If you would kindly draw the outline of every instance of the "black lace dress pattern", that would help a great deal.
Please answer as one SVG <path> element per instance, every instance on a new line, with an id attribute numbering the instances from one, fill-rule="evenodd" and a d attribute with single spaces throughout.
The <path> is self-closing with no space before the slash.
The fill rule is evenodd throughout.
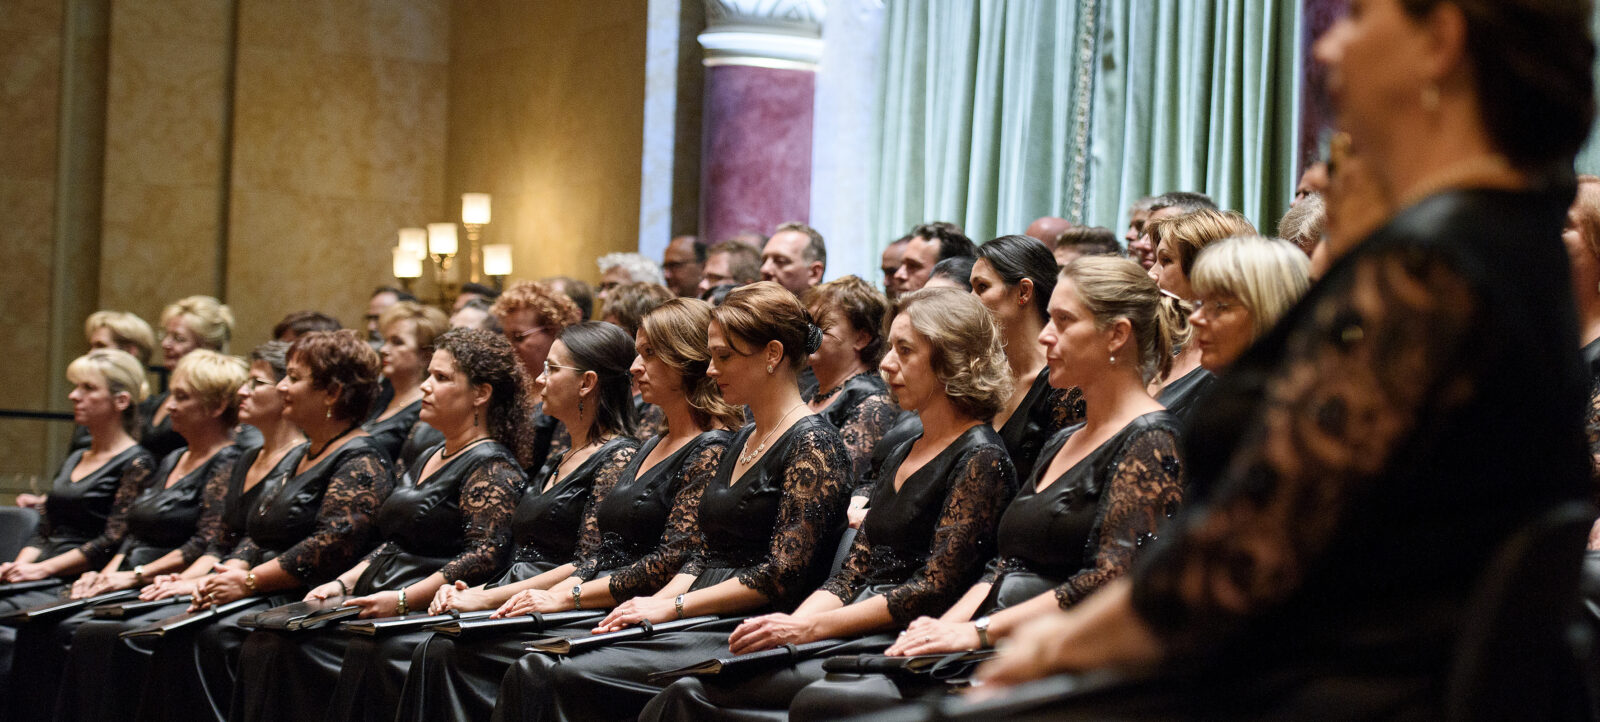
<path id="1" fill-rule="evenodd" d="M 531 483 L 519 502 L 512 517 L 513 548 L 510 567 L 492 583 L 496 586 L 522 581 L 556 568 L 585 554 L 581 542 L 587 537 L 589 545 L 599 545 L 598 535 L 584 532 L 598 527 L 595 521 L 596 503 L 614 486 L 638 449 L 640 443 L 632 437 L 617 437 L 609 440 L 563 478 L 551 480 L 560 458 L 553 458 L 547 465 L 551 471 L 536 484 Z"/>
<path id="2" fill-rule="evenodd" d="M 1323 672 L 1379 668 L 1427 676 L 1445 668 L 1461 623 L 1461 609 L 1489 555 L 1522 522 L 1565 502 L 1589 498 L 1592 466 L 1584 448 L 1582 403 L 1591 383 L 1578 357 L 1571 297 L 1560 235 L 1571 188 L 1529 192 L 1461 191 L 1438 194 L 1402 212 L 1335 265 L 1301 303 L 1224 374 L 1188 433 L 1186 457 L 1198 500 L 1132 571 L 1134 606 L 1176 660 L 1224 658 L 1251 665 L 1322 666 Z"/>
<path id="3" fill-rule="evenodd" d="M 792 609 L 802 595 L 820 579 L 833 550 L 826 545 L 842 525 L 850 488 L 848 455 L 836 429 L 815 415 L 802 418 L 777 438 L 763 456 L 735 482 L 732 477 L 738 454 L 725 454 L 715 475 L 703 494 L 699 512 L 700 544 L 680 572 L 697 577 L 692 589 L 707 588 L 732 577 L 763 595 L 775 609 Z M 729 445 L 730 452 L 741 451 L 750 440 L 756 426 L 748 425 Z"/>
<path id="4" fill-rule="evenodd" d="M 421 400 L 420 399 L 397 411 L 387 418 L 379 419 L 375 416 L 383 411 L 381 406 L 372 419 L 361 426 L 369 435 L 373 442 L 391 462 L 399 461 L 402 448 L 420 418 Z"/>
<path id="5" fill-rule="evenodd" d="M 407 472 L 378 509 L 376 523 L 383 542 L 364 558 L 369 564 L 351 591 L 363 595 L 412 584 L 438 571 L 448 583 L 462 581 L 473 585 L 487 580 L 500 569 L 511 540 L 510 522 L 515 502 L 526 483 L 526 476 L 509 451 L 495 441 L 482 441 L 460 451 L 427 477 L 419 480 L 414 472 Z M 442 444 L 421 458 L 427 459 L 444 450 Z"/>
<path id="6" fill-rule="evenodd" d="M 185 452 L 184 448 L 176 449 L 164 459 L 149 485 L 130 504 L 126 515 L 127 533 L 117 553 L 123 555 L 122 569 L 127 570 L 154 561 L 174 549 L 180 549 L 185 567 L 206 553 L 232 545 L 221 518 L 234 467 L 241 453 L 237 446 L 229 445 L 219 450 L 197 468 L 171 484 L 163 486 Z"/>
<path id="7" fill-rule="evenodd" d="M 1015 489 L 1016 473 L 996 431 L 982 423 L 969 429 L 924 465 L 909 475 L 897 491 L 893 482 L 912 445 L 902 445 L 885 465 L 883 482 L 877 486 L 865 518 L 842 568 L 821 587 L 847 604 L 878 594 L 885 596 L 891 616 L 899 627 L 922 615 L 937 614 L 950 605 L 979 575 L 984 561 L 994 555 L 995 531 L 1000 515 Z"/>
<path id="8" fill-rule="evenodd" d="M 287 476 L 264 491 L 247 528 L 249 539 L 237 556 L 257 564 L 276 557 L 283 570 L 310 587 L 325 582 L 352 566 L 372 545 L 376 532 L 375 513 L 392 491 L 395 482 L 391 464 L 369 437 L 359 436 L 344 443 L 302 472 Z M 302 460 L 305 450 L 290 452 L 296 459 L 294 470 Z"/>
<path id="9" fill-rule="evenodd" d="M 831 403 L 817 414 L 838 429 L 851 461 L 851 479 L 858 488 L 869 473 L 874 449 L 892 425 L 899 419 L 900 411 L 891 398 L 883 378 L 877 372 L 864 372 L 848 378 L 837 391 Z"/>
<path id="10" fill-rule="evenodd" d="M 580 547 L 591 552 L 578 558 L 575 576 L 588 580 L 603 571 L 609 571 L 608 584 L 612 597 L 619 603 L 637 595 L 651 593 L 665 585 L 687 560 L 698 532 L 696 518 L 704 489 L 715 472 L 733 433 L 716 430 L 702 433 L 646 471 L 639 468 L 664 437 L 653 438 L 637 451 L 612 488 L 600 495 L 594 517 L 594 528 L 584 528 L 585 541 Z"/>
<path id="11" fill-rule="evenodd" d="M 1039 373 L 1019 406 L 999 429 L 999 433 L 1019 475 L 1026 476 L 1032 472 L 1042 446 L 1051 437 L 1060 430 L 1083 421 L 1087 409 L 1079 388 L 1056 389 L 1049 386 L 1049 371 L 1047 367 Z"/>
<path id="12" fill-rule="evenodd" d="M 633 395 L 633 401 L 638 417 L 638 425 L 634 436 L 642 442 L 646 441 L 664 433 L 666 429 L 665 412 L 658 406 L 645 402 L 640 395 Z"/>
<path id="13" fill-rule="evenodd" d="M 149 482 L 155 470 L 155 461 L 148 451 L 136 444 L 121 452 L 81 479 L 73 481 L 70 476 L 85 452 L 77 450 L 68 456 L 52 485 L 36 532 L 26 545 L 40 550 L 39 561 L 76 549 L 86 557 L 91 569 L 105 566 L 126 534 L 125 517 L 128 507 Z"/>
<path id="14" fill-rule="evenodd" d="M 991 562 L 980 581 L 994 585 L 985 606 L 990 611 L 1019 604 L 1052 589 L 1061 608 L 1071 607 L 1110 581 L 1126 573 L 1137 555 L 1156 539 L 1163 526 L 1176 515 L 1183 495 L 1183 468 L 1179 452 L 1178 420 L 1165 410 L 1139 416 L 1042 489 L 1038 488 L 1051 461 L 1081 424 L 1061 431 L 1042 449 L 1037 468 L 1000 517 L 998 536 L 999 555 Z"/>

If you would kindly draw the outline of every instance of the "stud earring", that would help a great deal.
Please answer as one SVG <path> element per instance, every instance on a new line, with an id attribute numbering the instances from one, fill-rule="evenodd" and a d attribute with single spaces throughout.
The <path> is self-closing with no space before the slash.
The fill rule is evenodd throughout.
<path id="1" fill-rule="evenodd" d="M 775 366 L 771 364 L 766 366 L 766 371 L 769 375 L 775 373 Z"/>

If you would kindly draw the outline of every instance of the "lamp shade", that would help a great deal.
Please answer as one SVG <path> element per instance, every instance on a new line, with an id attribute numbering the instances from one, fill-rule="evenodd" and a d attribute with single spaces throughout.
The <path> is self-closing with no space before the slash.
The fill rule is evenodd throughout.
<path id="1" fill-rule="evenodd" d="M 512 270 L 512 246 L 508 244 L 488 244 L 483 247 L 483 254 L 484 274 L 491 276 L 505 276 L 510 274 Z"/>
<path id="2" fill-rule="evenodd" d="M 462 220 L 463 224 L 485 225 L 490 223 L 491 215 L 491 195 L 486 193 L 469 193 L 462 194 Z"/>
<path id="3" fill-rule="evenodd" d="M 399 247 L 412 253 L 417 259 L 424 259 L 428 253 L 428 234 L 426 229 L 418 227 L 400 228 L 398 233 Z"/>
<path id="4" fill-rule="evenodd" d="M 432 223 L 427 225 L 428 249 L 431 254 L 438 255 L 455 255 L 458 249 L 457 225 L 453 223 Z"/>
<path id="5" fill-rule="evenodd" d="M 400 279 L 411 278 L 419 278 L 422 274 L 422 261 L 411 249 L 403 246 L 397 246 L 392 249 L 393 276 Z"/>

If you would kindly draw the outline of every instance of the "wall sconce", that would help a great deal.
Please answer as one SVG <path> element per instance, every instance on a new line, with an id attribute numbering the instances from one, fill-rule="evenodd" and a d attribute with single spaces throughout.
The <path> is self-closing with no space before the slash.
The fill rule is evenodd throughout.
<path id="1" fill-rule="evenodd" d="M 426 260 L 428 253 L 428 237 L 426 228 L 415 227 L 399 228 L 398 235 L 398 246 L 410 252 L 419 260 Z"/>
<path id="2" fill-rule="evenodd" d="M 483 247 L 484 259 L 483 265 L 484 273 L 493 279 L 496 290 L 502 290 L 505 277 L 511 273 L 513 268 L 512 259 L 512 244 L 488 244 Z"/>
<path id="3" fill-rule="evenodd" d="M 479 270 L 480 266 L 479 243 L 483 227 L 491 222 L 491 195 L 486 193 L 469 192 L 462 195 L 462 224 L 466 229 L 469 246 L 469 281 L 480 282 Z"/>
<path id="4" fill-rule="evenodd" d="M 393 274 L 401 283 L 403 289 L 410 294 L 413 281 L 422 275 L 422 258 L 416 254 L 413 249 L 403 245 L 392 248 L 392 264 Z"/>

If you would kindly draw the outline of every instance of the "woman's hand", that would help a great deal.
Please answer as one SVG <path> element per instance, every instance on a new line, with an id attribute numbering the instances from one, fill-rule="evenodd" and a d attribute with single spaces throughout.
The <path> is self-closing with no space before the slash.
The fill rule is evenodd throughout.
<path id="1" fill-rule="evenodd" d="M 346 587 L 337 580 L 334 580 L 318 586 L 310 590 L 304 598 L 304 601 L 322 601 L 331 598 L 342 596 Z"/>
<path id="2" fill-rule="evenodd" d="M 914 620 L 885 654 L 889 656 L 906 656 L 948 653 L 977 649 L 981 645 L 975 626 L 969 622 L 958 623 L 942 621 L 932 617 L 925 616 Z"/>
<path id="3" fill-rule="evenodd" d="M 47 495 L 37 495 L 26 493 L 16 495 L 16 505 L 19 507 L 33 509 L 42 513 L 47 499 Z"/>
<path id="4" fill-rule="evenodd" d="M 643 621 L 650 621 L 653 625 L 678 619 L 674 600 L 651 597 L 635 597 L 614 608 L 591 632 L 598 634 L 621 630 L 638 624 Z"/>
<path id="5" fill-rule="evenodd" d="M 89 592 L 99 580 L 100 572 L 89 571 L 82 574 L 77 580 L 73 582 L 70 594 L 71 599 L 81 599 L 90 596 Z"/>
<path id="6" fill-rule="evenodd" d="M 1025 683 L 1065 671 L 1071 671 L 1071 667 L 1061 658 L 1062 642 L 1080 623 L 1065 614 L 1051 614 L 1031 621 L 1022 626 L 1011 636 L 996 658 L 981 665 L 976 672 L 975 678 L 989 689 Z"/>
<path id="7" fill-rule="evenodd" d="M 849 527 L 853 529 L 859 529 L 867 514 L 867 507 L 863 506 L 852 506 L 847 509 L 847 518 Z"/>
<path id="8" fill-rule="evenodd" d="M 363 597 L 359 597 L 348 600 L 347 604 L 358 606 L 361 610 L 357 617 L 363 619 L 389 617 L 398 616 L 398 609 L 399 593 L 392 591 L 384 591 Z"/>
<path id="9" fill-rule="evenodd" d="M 736 628 L 729 638 L 730 651 L 737 655 L 757 652 L 787 644 L 801 644 L 816 640 L 815 617 L 776 613 L 747 619 Z"/>
<path id="10" fill-rule="evenodd" d="M 48 568 L 39 563 L 9 563 L 0 566 L 0 578 L 7 582 L 17 582 L 37 580 L 47 578 L 50 574 Z"/>
<path id="11" fill-rule="evenodd" d="M 180 574 L 169 574 L 158 577 L 141 591 L 140 600 L 151 601 L 169 598 L 176 596 L 196 594 L 197 580 L 184 579 Z"/>
<path id="12" fill-rule="evenodd" d="M 457 595 L 462 592 L 466 591 L 468 587 L 465 582 L 458 580 L 451 584 L 440 585 L 428 607 L 429 614 L 435 615 L 442 614 L 454 608 L 453 604 Z"/>
<path id="13" fill-rule="evenodd" d="M 526 589 L 515 594 L 503 604 L 492 614 L 490 618 L 503 618 L 527 615 L 533 613 L 544 613 L 564 610 L 566 606 L 561 595 L 548 590 Z M 566 598 L 570 601 L 570 593 Z"/>
<path id="14" fill-rule="evenodd" d="M 132 588 L 138 583 L 133 571 L 121 571 L 116 572 L 98 574 L 86 583 L 81 593 L 78 584 L 74 584 L 73 599 L 82 599 L 109 592 Z M 82 583 L 90 575 L 86 574 L 78 583 Z"/>
<path id="15" fill-rule="evenodd" d="M 250 595 L 245 580 L 249 571 L 218 565 L 214 574 L 207 577 L 197 589 L 196 598 L 197 603 L 204 596 L 205 606 L 230 602 Z"/>

